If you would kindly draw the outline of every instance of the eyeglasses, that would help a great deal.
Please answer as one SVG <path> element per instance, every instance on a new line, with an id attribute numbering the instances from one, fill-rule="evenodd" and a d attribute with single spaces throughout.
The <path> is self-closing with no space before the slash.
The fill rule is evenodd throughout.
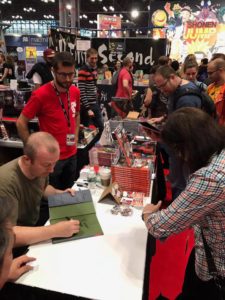
<path id="1" fill-rule="evenodd" d="M 165 87 L 170 79 L 169 77 L 164 83 L 159 86 L 156 87 L 159 89 L 161 89 Z"/>
<path id="2" fill-rule="evenodd" d="M 219 71 L 217 69 L 213 71 L 207 71 L 208 75 L 211 75 L 217 71 Z"/>
<path id="3" fill-rule="evenodd" d="M 74 77 L 74 72 L 67 73 L 61 72 L 56 72 L 57 75 L 64 79 L 68 78 L 67 77 L 71 78 Z"/>

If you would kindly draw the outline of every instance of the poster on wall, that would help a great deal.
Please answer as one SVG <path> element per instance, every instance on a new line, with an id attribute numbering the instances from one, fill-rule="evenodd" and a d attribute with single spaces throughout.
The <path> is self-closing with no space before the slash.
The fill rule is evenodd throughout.
<path id="1" fill-rule="evenodd" d="M 112 68 L 117 60 L 121 61 L 127 56 L 131 58 L 134 63 L 134 66 L 136 70 L 140 69 L 145 71 L 145 73 L 149 73 L 150 66 L 158 62 L 158 58 L 162 55 L 167 55 L 168 47 L 168 41 L 165 39 L 160 39 L 156 40 L 152 39 L 135 38 L 115 39 L 101 39 L 95 38 L 97 39 L 92 39 L 92 47 L 98 50 L 99 62 L 100 65 L 106 64 Z M 110 51 L 112 43 L 118 41 L 123 47 L 123 51 L 118 52 L 114 51 L 112 52 Z"/>
<path id="2" fill-rule="evenodd" d="M 56 29 L 52 29 L 49 31 L 49 35 L 48 46 L 53 49 L 57 52 L 67 51 L 71 53 L 74 56 L 76 65 L 78 67 L 82 66 L 85 62 L 86 54 L 86 49 L 90 43 L 90 39 L 88 38 L 82 37 L 82 39 L 74 34 L 57 30 Z M 82 41 L 87 41 L 87 43 L 83 43 Z M 78 39 L 81 41 L 77 43 Z M 78 46 L 79 48 L 76 47 Z"/>
<path id="3" fill-rule="evenodd" d="M 113 16 L 107 15 L 98 14 L 97 17 L 97 21 L 98 37 L 103 38 L 108 38 L 110 37 L 117 38 L 121 37 L 121 18 L 117 16 Z"/>
<path id="4" fill-rule="evenodd" d="M 37 59 L 37 51 L 36 47 L 26 47 L 26 60 L 31 63 L 35 63 Z"/>
<path id="5" fill-rule="evenodd" d="M 164 27 L 163 31 L 167 33 L 167 38 L 171 40 L 171 58 L 176 59 L 179 61 L 183 61 L 188 54 L 194 53 L 200 58 L 206 57 L 210 58 L 213 53 L 220 52 L 225 53 L 225 5 L 224 1 L 209 1 L 197 0 L 196 2 L 190 1 L 173 1 L 164 3 L 161 1 L 156 3 L 161 8 L 157 7 L 153 8 L 152 21 L 153 26 L 160 26 Z"/>
<path id="6" fill-rule="evenodd" d="M 26 47 L 25 50 L 26 65 L 26 69 L 28 73 L 29 72 L 33 66 L 37 61 L 37 51 L 36 47 Z"/>

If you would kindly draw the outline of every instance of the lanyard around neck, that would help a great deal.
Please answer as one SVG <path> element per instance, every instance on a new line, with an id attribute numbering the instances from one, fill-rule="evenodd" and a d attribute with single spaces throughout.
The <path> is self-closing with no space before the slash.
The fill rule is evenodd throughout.
<path id="1" fill-rule="evenodd" d="M 67 112 L 63 102 L 59 92 L 54 83 L 53 85 L 54 89 L 59 100 L 59 102 L 63 111 L 65 117 L 67 121 L 67 122 L 69 129 L 71 124 L 70 121 L 70 114 L 69 116 L 70 108 L 70 94 L 68 90 L 67 93 L 67 98 L 68 106 L 68 110 Z"/>

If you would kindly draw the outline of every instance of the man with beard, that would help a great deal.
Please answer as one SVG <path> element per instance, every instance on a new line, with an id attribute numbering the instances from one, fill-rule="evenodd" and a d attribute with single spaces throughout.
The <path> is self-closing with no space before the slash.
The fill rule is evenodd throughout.
<path id="1" fill-rule="evenodd" d="M 45 61 L 46 62 L 40 62 L 36 63 L 28 73 L 26 77 L 29 79 L 32 79 L 35 86 L 35 89 L 39 88 L 40 86 L 53 80 L 53 77 L 51 69 L 52 67 L 52 62 L 55 55 L 55 51 L 53 49 L 49 48 L 47 48 L 43 53 L 43 57 Z"/>
<path id="2" fill-rule="evenodd" d="M 63 190 L 72 186 L 75 179 L 77 160 L 76 153 L 80 122 L 80 92 L 78 88 L 72 85 L 74 76 L 75 66 L 75 62 L 72 56 L 69 52 L 62 52 L 56 54 L 53 61 L 53 66 L 54 80 L 44 85 L 34 92 L 22 112 L 17 122 L 17 127 L 19 135 L 25 144 L 29 135 L 28 122 L 36 116 L 38 118 L 40 130 L 47 132 L 52 134 L 58 142 L 60 147 L 60 158 L 56 165 L 52 174 L 50 174 L 49 183 L 56 188 Z"/>

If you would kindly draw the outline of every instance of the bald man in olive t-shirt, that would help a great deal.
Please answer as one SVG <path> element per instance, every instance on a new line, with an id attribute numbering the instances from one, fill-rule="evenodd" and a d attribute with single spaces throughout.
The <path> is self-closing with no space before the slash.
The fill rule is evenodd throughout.
<path id="1" fill-rule="evenodd" d="M 13 202 L 13 207 L 12 218 L 11 220 L 14 225 L 25 226 L 35 226 L 37 222 L 39 217 L 40 205 L 41 199 L 48 184 L 48 177 L 42 178 L 36 178 L 32 180 L 28 179 L 22 172 L 18 164 L 18 158 L 0 167 L 0 197 L 8 200 Z"/>
<path id="2" fill-rule="evenodd" d="M 79 221 L 77 220 L 62 221 L 56 224 L 44 226 L 35 226 L 39 218 L 40 204 L 42 197 L 46 198 L 50 195 L 68 192 L 74 194 L 73 189 L 66 189 L 65 191 L 59 190 L 48 184 L 48 177 L 49 173 L 53 172 L 55 165 L 59 158 L 59 144 L 51 134 L 44 132 L 37 132 L 30 135 L 24 147 L 24 155 L 0 167 L 0 197 L 7 201 L 11 201 L 13 205 L 11 220 L 14 226 L 13 228 L 15 235 L 15 246 L 21 246 L 28 245 L 56 237 L 70 237 L 75 233 L 79 232 Z"/>

